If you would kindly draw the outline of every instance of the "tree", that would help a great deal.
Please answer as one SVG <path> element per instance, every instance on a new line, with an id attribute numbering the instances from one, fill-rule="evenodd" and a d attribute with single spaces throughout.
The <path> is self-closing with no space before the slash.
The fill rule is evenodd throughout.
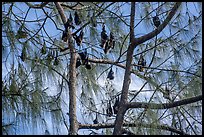
<path id="1" fill-rule="evenodd" d="M 202 134 L 202 129 L 201 101 L 202 99 L 201 87 L 202 80 L 201 67 L 202 59 L 201 54 L 202 16 L 201 3 L 175 2 L 66 2 L 49 2 L 35 3 L 27 2 L 17 3 L 13 2 L 9 3 L 2 2 L 2 63 L 3 67 L 2 88 L 2 134 L 68 134 L 72 135 L 83 134 Z"/>

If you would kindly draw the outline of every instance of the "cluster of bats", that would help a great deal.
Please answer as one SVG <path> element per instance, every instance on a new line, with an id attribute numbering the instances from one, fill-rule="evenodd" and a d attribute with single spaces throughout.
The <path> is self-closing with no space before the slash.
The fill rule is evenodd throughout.
<path id="1" fill-rule="evenodd" d="M 100 45 L 103 49 L 105 54 L 106 54 L 112 49 L 114 49 L 115 45 L 115 41 L 113 33 L 111 31 L 109 36 L 106 34 L 105 25 L 103 24 L 101 35 L 101 45 Z M 68 38 L 68 28 L 72 28 L 73 29 L 75 28 L 74 24 L 75 22 L 75 25 L 80 25 L 81 23 L 81 21 L 77 12 L 75 12 L 74 17 L 74 23 L 73 23 L 73 19 L 71 13 L 67 21 L 64 25 L 65 29 L 63 32 L 62 36 L 62 40 L 65 42 L 67 42 Z M 87 51 L 82 52 L 78 53 L 80 55 L 77 57 L 76 68 L 77 68 L 82 65 L 86 67 L 85 68 L 90 70 L 91 68 L 91 66 L 89 62 Z M 111 117 L 113 114 L 117 114 L 118 113 L 119 105 L 119 96 L 118 96 L 112 108 L 111 103 L 111 101 L 109 100 L 106 111 L 107 116 Z M 146 66 L 146 61 L 141 53 L 138 63 L 138 69 L 140 72 L 144 71 L 144 67 Z M 82 44 L 84 33 L 82 29 L 80 33 L 77 37 L 76 33 L 73 37 L 75 40 L 77 45 L 79 46 Z M 158 28 L 161 23 L 159 18 L 157 15 L 153 17 L 153 22 L 155 27 Z M 113 80 L 114 78 L 114 73 L 111 66 L 111 68 L 108 74 L 107 79 Z M 24 46 L 20 57 L 23 60 L 21 61 L 25 61 L 26 55 L 26 50 Z M 54 65 L 58 65 L 59 61 L 57 57 L 58 55 L 56 51 L 55 61 L 54 59 Z M 43 54 L 46 54 L 46 49 L 45 45 L 44 45 L 41 50 L 42 55 Z M 98 124 L 99 123 L 98 120 L 97 115 L 96 113 L 96 117 L 93 121 L 94 124 Z M 168 94 L 164 96 L 166 97 L 164 98 L 169 98 L 169 94 Z M 166 91 L 170 91 L 167 88 L 166 86 Z"/>
<path id="2" fill-rule="evenodd" d="M 109 49 L 114 49 L 115 45 L 115 41 L 114 36 L 112 32 L 110 32 L 110 36 L 108 37 L 107 33 L 106 35 L 105 25 L 103 23 L 103 26 L 101 34 L 101 45 L 100 45 L 103 49 L 105 54 L 106 54 L 111 50 Z"/>
<path id="3" fill-rule="evenodd" d="M 105 25 L 103 24 L 101 35 L 101 45 L 100 45 L 103 49 L 105 54 L 106 54 L 111 50 L 109 49 L 114 49 L 115 44 L 115 40 L 112 32 L 110 32 L 109 38 L 107 34 L 106 35 Z M 85 66 L 86 69 L 91 69 L 91 66 L 89 62 L 87 51 L 82 52 L 78 53 L 80 55 L 77 57 L 76 68 L 77 68 L 82 65 Z M 73 19 L 71 13 L 67 21 L 64 25 L 65 29 L 63 32 L 62 36 L 62 40 L 65 42 L 67 42 L 68 38 L 68 28 L 70 28 L 74 29 L 75 27 L 73 21 Z M 111 117 L 113 114 L 117 114 L 118 113 L 119 105 L 119 96 L 118 96 L 113 106 L 111 106 L 111 101 L 108 102 L 106 112 L 107 116 Z M 141 53 L 138 63 L 138 70 L 142 72 L 143 70 L 144 72 L 144 68 L 146 65 L 146 61 Z M 73 37 L 76 41 L 76 43 L 79 47 L 82 43 L 84 34 L 82 29 L 80 33 L 77 37 L 77 35 L 74 35 Z M 75 12 L 74 21 L 76 25 L 80 25 L 81 23 L 81 21 L 77 12 Z M 158 16 L 154 16 L 153 18 L 153 22 L 157 29 L 160 24 L 160 21 Z M 111 66 L 111 68 L 108 74 L 107 79 L 113 80 L 114 78 L 114 73 Z M 99 124 L 97 115 L 96 113 L 96 117 L 93 121 L 94 124 Z M 46 53 L 46 48 L 44 45 L 41 50 L 41 53 L 44 54 Z M 22 52 L 21 59 L 24 61 L 25 52 L 26 51 Z M 56 54 L 55 61 L 54 65 L 56 65 L 58 64 L 57 56 Z M 25 50 L 24 48 L 23 50 Z"/>
<path id="4" fill-rule="evenodd" d="M 101 38 L 101 43 L 100 45 L 103 49 L 105 54 L 106 54 L 112 49 L 114 49 L 115 45 L 115 40 L 114 36 L 112 32 L 111 31 L 109 37 L 106 32 L 106 31 L 104 23 L 102 27 Z M 81 21 L 77 12 L 78 11 L 75 11 L 74 15 L 74 23 L 71 13 L 70 14 L 69 18 L 68 18 L 66 23 L 64 25 L 65 29 L 63 32 L 62 36 L 62 40 L 65 42 L 67 42 L 68 38 L 68 27 L 70 30 L 70 28 L 74 29 L 75 28 L 74 24 L 75 22 L 75 25 L 80 25 L 81 23 Z M 76 68 L 77 68 L 82 65 L 86 67 L 85 68 L 90 70 L 91 68 L 91 66 L 88 57 L 87 51 L 82 52 L 78 53 L 79 56 L 77 57 Z M 141 72 L 143 72 L 146 65 L 146 61 L 141 53 L 138 63 L 138 70 Z M 84 33 L 82 29 L 80 33 L 77 37 L 76 33 L 73 37 L 75 40 L 77 45 L 79 46 L 82 44 Z M 158 16 L 154 16 L 153 18 L 153 22 L 157 29 L 160 24 L 160 21 Z M 107 79 L 113 80 L 114 78 L 114 73 L 111 66 L 111 68 L 108 74 Z M 42 54 L 45 54 L 46 52 L 46 48 L 44 45 L 41 50 Z M 24 62 L 25 55 L 25 52 L 26 51 L 22 52 L 21 58 Z M 54 63 L 54 65 L 57 65 L 59 62 L 56 55 Z"/>
<path id="5" fill-rule="evenodd" d="M 110 100 L 109 100 L 106 111 L 107 116 L 111 117 L 113 114 L 117 114 L 118 113 L 119 105 L 119 95 L 116 99 L 115 103 L 112 108 L 111 104 Z M 107 53 L 105 48 L 103 47 L 106 47 L 106 44 L 108 45 L 107 47 L 110 47 L 109 43 L 110 43 L 110 39 L 109 41 L 109 42 L 108 44 L 108 39 L 107 39 L 108 37 L 105 30 L 105 26 L 103 26 L 103 29 L 101 33 L 101 38 L 102 44 L 101 42 L 101 47 L 104 48 L 104 52 Z M 138 70 L 142 72 L 143 70 L 144 72 L 144 68 L 146 65 L 146 61 L 141 53 L 138 63 Z M 153 18 L 153 22 L 155 26 L 156 27 L 158 28 L 160 24 L 161 24 L 158 16 L 154 16 Z M 113 79 L 114 79 L 114 75 L 113 77 L 114 72 L 112 70 L 112 66 L 111 69 L 109 73 L 108 72 L 108 77 L 106 78 Z M 96 117 L 93 122 L 94 124 L 98 124 L 99 123 L 98 120 L 97 115 L 96 113 Z M 164 97 L 169 98 L 169 94 Z M 167 89 L 167 85 L 166 87 L 166 91 L 170 91 Z M 111 39 L 112 35 L 111 37 L 112 34 L 110 34 L 110 38 Z M 113 47 L 115 46 L 111 45 L 112 47 L 110 48 L 115 48 Z"/>
<path id="6" fill-rule="evenodd" d="M 114 114 L 117 114 L 119 109 L 119 95 L 118 97 L 117 95 L 116 100 L 112 108 L 111 103 L 109 100 L 107 107 L 106 112 L 109 117 L 110 117 Z"/>
<path id="7" fill-rule="evenodd" d="M 109 99 L 106 111 L 107 116 L 111 117 L 112 116 L 114 115 L 112 114 L 117 114 L 119 109 L 119 96 L 117 96 L 115 102 L 113 106 L 111 106 L 111 102 Z M 98 120 L 97 114 L 96 112 L 96 117 L 93 121 L 94 124 L 98 124 L 99 123 Z"/>
<path id="8" fill-rule="evenodd" d="M 77 26 L 81 24 L 81 21 L 77 12 L 76 10 L 74 16 L 74 20 L 73 22 L 73 18 L 71 14 L 71 12 L 69 17 L 70 18 L 68 18 L 66 23 L 64 24 L 65 30 L 63 32 L 62 36 L 62 40 L 65 42 L 67 42 L 68 38 L 68 27 L 70 30 L 70 28 L 74 29 L 75 28 L 74 24 L 74 22 L 76 26 L 77 24 Z M 73 37 L 76 41 L 77 45 L 80 46 L 82 42 L 83 36 L 84 34 L 82 29 L 79 35 L 80 36 L 74 35 Z"/>
<path id="9" fill-rule="evenodd" d="M 103 23 L 103 26 L 101 34 L 101 45 L 100 45 L 103 49 L 105 54 L 106 54 L 111 50 L 109 49 L 114 49 L 115 44 L 115 40 L 112 32 L 110 32 L 110 36 L 108 37 L 107 33 L 106 35 L 105 25 Z M 64 25 L 65 29 L 63 32 L 62 36 L 62 40 L 65 42 L 67 42 L 68 38 L 68 29 L 73 29 L 75 28 L 74 24 L 75 22 L 75 25 L 80 25 L 81 23 L 81 21 L 77 12 L 75 12 L 74 17 L 74 21 L 73 23 L 73 18 L 71 14 L 71 12 L 69 17 Z M 77 56 L 76 68 L 77 68 L 82 65 L 84 65 L 86 69 L 91 69 L 91 66 L 88 60 L 88 56 L 87 51 L 85 51 L 77 54 L 79 54 L 78 58 Z M 77 45 L 80 46 L 82 44 L 84 33 L 82 29 L 77 37 L 76 33 L 73 37 L 75 40 Z M 111 80 L 115 79 L 114 78 L 114 73 L 112 69 L 113 68 L 111 68 L 108 74 L 107 78 Z"/>
<path id="10" fill-rule="evenodd" d="M 84 65 L 86 69 L 90 69 L 89 70 L 91 69 L 90 61 L 89 63 L 87 51 L 85 51 L 83 52 L 77 53 L 80 55 L 77 57 L 76 68 L 77 68 L 82 65 Z"/>
<path id="11" fill-rule="evenodd" d="M 108 37 L 107 33 L 106 35 L 105 25 L 103 23 L 103 26 L 101 34 L 101 45 L 100 45 L 103 49 L 105 54 L 106 54 L 111 50 L 109 49 L 114 49 L 115 43 L 115 41 L 114 36 L 112 32 L 110 32 L 110 36 Z M 62 36 L 62 40 L 65 42 L 67 42 L 68 38 L 68 28 L 70 28 L 74 29 L 75 27 L 73 21 L 73 19 L 71 13 L 70 14 L 69 18 L 68 18 L 66 23 L 64 24 L 65 30 L 63 32 Z M 77 37 L 76 33 L 73 37 L 75 40 L 78 46 L 80 46 L 82 44 L 84 33 L 82 29 L 80 33 Z M 77 12 L 75 12 L 74 21 L 76 25 L 80 25 L 81 23 L 81 21 Z"/>
<path id="12" fill-rule="evenodd" d="M 105 54 L 106 54 L 112 49 L 114 49 L 115 45 L 115 40 L 114 36 L 112 32 L 111 31 L 109 37 L 106 32 L 105 26 L 104 23 L 102 27 L 101 38 L 101 43 L 100 45 L 103 49 Z M 70 14 L 69 18 L 68 18 L 66 23 L 64 24 L 65 30 L 63 31 L 62 38 L 63 41 L 66 42 L 68 38 L 68 28 L 72 28 L 73 29 L 75 28 L 74 24 L 75 22 L 75 25 L 80 25 L 81 23 L 81 21 L 77 12 L 76 10 L 74 16 L 74 21 L 73 23 L 73 19 L 71 13 Z M 91 69 L 91 66 L 88 60 L 87 52 L 86 51 L 84 52 L 79 53 L 79 55 L 77 59 L 76 67 L 78 68 L 81 65 L 85 65 L 86 69 Z M 142 54 L 141 55 L 138 62 L 138 69 L 140 72 L 144 71 L 144 66 L 146 66 L 146 62 Z M 82 29 L 80 33 L 77 37 L 76 33 L 73 37 L 75 40 L 77 45 L 79 46 L 82 44 L 84 33 Z M 159 17 L 157 15 L 153 17 L 153 21 L 154 25 L 158 28 L 159 25 L 161 24 L 160 21 Z M 114 78 L 114 73 L 111 67 L 111 69 L 108 74 L 108 78 L 111 80 L 115 79 Z"/>
<path id="13" fill-rule="evenodd" d="M 111 31 L 109 37 L 106 32 L 105 26 L 104 23 L 102 27 L 101 38 L 101 43 L 100 45 L 103 49 L 105 54 L 106 54 L 112 49 L 114 49 L 115 45 L 115 40 L 114 36 L 112 32 Z M 62 40 L 65 42 L 67 42 L 68 38 L 68 29 L 73 28 L 71 29 L 75 29 L 74 22 L 76 26 L 80 25 L 82 21 L 81 20 L 76 10 L 74 14 L 74 20 L 73 18 L 71 14 L 71 12 L 69 17 L 64 25 L 65 29 L 63 32 L 62 36 Z M 77 69 L 80 65 L 84 65 L 86 69 L 91 69 L 91 66 L 88 60 L 88 55 L 86 51 L 84 52 L 78 53 L 79 55 L 77 59 L 76 66 Z M 142 72 L 143 70 L 144 72 L 144 67 L 146 66 L 146 62 L 142 54 L 141 53 L 138 63 L 138 70 Z M 75 40 L 77 45 L 79 46 L 82 44 L 84 33 L 82 29 L 77 37 L 76 33 L 73 37 Z M 153 23 L 156 28 L 158 28 L 160 25 L 161 24 L 158 15 L 157 15 L 153 17 Z M 113 80 L 114 78 L 114 73 L 111 66 L 111 68 L 107 77 L 108 79 Z M 27 49 L 23 48 L 20 58 L 23 60 L 21 61 L 25 61 L 26 55 L 26 50 Z M 42 55 L 43 54 L 46 54 L 46 48 L 44 45 L 41 50 Z M 55 60 L 56 60 L 54 64 L 57 65 L 59 61 L 58 60 L 56 55 Z"/>

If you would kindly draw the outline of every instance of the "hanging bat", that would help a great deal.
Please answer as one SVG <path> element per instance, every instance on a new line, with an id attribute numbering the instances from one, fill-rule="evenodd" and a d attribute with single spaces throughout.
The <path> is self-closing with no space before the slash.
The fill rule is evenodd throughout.
<path id="1" fill-rule="evenodd" d="M 75 36 L 75 39 L 78 46 L 80 46 L 82 44 L 84 33 L 82 29 L 79 35 L 80 36 Z"/>
<path id="2" fill-rule="evenodd" d="M 88 64 L 87 63 L 88 60 L 87 51 L 83 52 L 77 54 L 79 54 L 82 61 L 82 65 Z"/>
<path id="3" fill-rule="evenodd" d="M 112 70 L 112 66 L 108 74 L 107 78 L 111 80 L 115 79 L 114 78 L 114 72 Z"/>
<path id="4" fill-rule="evenodd" d="M 24 62 L 27 56 L 26 49 L 26 48 L 27 47 L 23 46 L 22 52 L 20 57 L 23 62 Z"/>
<path id="5" fill-rule="evenodd" d="M 165 93 L 163 93 L 163 97 L 166 99 L 170 99 L 170 91 L 167 86 L 166 84 L 165 89 Z"/>
<path id="6" fill-rule="evenodd" d="M 62 38 L 63 41 L 66 42 L 67 42 L 68 38 L 68 32 L 67 31 L 63 31 Z"/>
<path id="7" fill-rule="evenodd" d="M 89 64 L 88 55 L 86 52 L 86 57 L 84 62 L 85 66 L 85 68 L 90 70 L 92 68 L 90 62 Z"/>
<path id="8" fill-rule="evenodd" d="M 42 54 L 46 54 L 46 50 L 45 41 L 44 44 L 42 48 L 41 47 L 41 52 Z"/>
<path id="9" fill-rule="evenodd" d="M 111 49 L 112 48 L 113 49 L 115 45 L 115 42 L 114 37 L 112 31 L 110 34 L 110 39 L 106 41 L 105 45 L 104 43 L 105 47 L 104 52 L 106 55 Z"/>
<path id="10" fill-rule="evenodd" d="M 94 124 L 98 124 L 99 122 L 98 121 L 97 114 L 96 112 L 96 117 L 93 121 Z"/>
<path id="11" fill-rule="evenodd" d="M 112 109 L 110 101 L 109 100 L 108 106 L 106 107 L 108 107 L 106 111 L 107 114 L 110 118 L 113 114 Z"/>
<path id="12" fill-rule="evenodd" d="M 82 63 L 78 61 L 78 65 L 82 65 L 80 64 L 85 65 L 85 68 L 90 70 L 92 68 L 90 63 L 89 63 L 87 51 L 83 51 L 85 52 L 78 53 L 82 62 Z"/>
<path id="13" fill-rule="evenodd" d="M 160 24 L 160 20 L 158 16 L 154 16 L 153 18 L 153 22 L 156 27 L 158 28 L 158 27 L 161 23 Z"/>
<path id="14" fill-rule="evenodd" d="M 74 29 L 75 27 L 73 25 L 73 19 L 71 13 L 70 14 L 69 18 L 68 18 L 66 23 L 64 25 L 66 33 L 69 27 L 70 28 Z"/>
<path id="15" fill-rule="evenodd" d="M 114 49 L 115 45 L 115 41 L 114 36 L 112 32 L 110 32 L 110 37 L 109 44 L 112 49 Z"/>
<path id="16" fill-rule="evenodd" d="M 53 64 L 53 65 L 57 66 L 59 64 L 59 60 L 56 56 Z"/>
<path id="17" fill-rule="evenodd" d="M 105 46 L 108 41 L 108 35 L 106 34 L 105 25 L 103 23 L 103 26 L 101 34 L 101 45 L 99 45 L 103 48 L 105 48 Z"/>
<path id="18" fill-rule="evenodd" d="M 77 12 L 78 11 L 75 11 L 75 15 L 74 20 L 76 25 L 80 25 L 81 23 L 81 21 Z"/>
<path id="19" fill-rule="evenodd" d="M 85 65 L 86 69 L 90 69 L 89 70 L 92 68 L 89 62 L 86 64 Z"/>
<path id="20" fill-rule="evenodd" d="M 142 54 L 141 53 L 138 63 L 138 65 L 141 65 L 137 67 L 139 68 L 137 69 L 141 72 L 145 71 L 144 70 L 144 66 L 146 66 L 146 61 L 144 59 Z"/>
<path id="21" fill-rule="evenodd" d="M 82 64 L 80 58 L 77 58 L 76 64 L 76 68 L 77 68 Z"/>
<path id="22" fill-rule="evenodd" d="M 109 44 L 108 40 L 104 45 L 105 45 L 104 52 L 106 54 L 110 51 L 111 47 Z"/>
<path id="23" fill-rule="evenodd" d="M 117 114 L 119 109 L 119 97 L 117 97 L 115 103 L 113 107 L 113 110 L 114 114 Z"/>

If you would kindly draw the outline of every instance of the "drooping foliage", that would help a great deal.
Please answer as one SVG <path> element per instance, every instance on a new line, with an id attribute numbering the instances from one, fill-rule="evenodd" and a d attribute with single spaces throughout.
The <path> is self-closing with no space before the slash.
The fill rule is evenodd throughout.
<path id="1" fill-rule="evenodd" d="M 70 29 L 73 35 L 74 46 L 77 53 L 87 52 L 86 59 L 79 59 L 80 65 L 76 68 L 77 74 L 77 119 L 80 124 L 92 124 L 97 115 L 97 123 L 104 123 L 109 124 L 114 123 L 115 117 L 117 113 L 107 114 L 107 109 L 110 105 L 113 106 L 116 101 L 118 102 L 121 92 L 124 74 L 128 45 L 129 47 L 130 7 L 130 2 L 62 2 L 61 5 L 68 20 L 68 26 L 62 23 L 61 19 L 54 3 L 52 2 L 43 3 L 27 2 L 3 2 L 2 5 L 2 134 L 68 134 L 69 130 L 69 90 L 68 85 L 70 56 L 67 28 Z M 155 43 L 155 37 L 135 47 L 133 58 L 132 67 L 131 83 L 128 96 L 128 102 L 167 103 L 202 94 L 202 76 L 201 72 L 202 68 L 201 46 L 202 28 L 202 4 L 183 2 L 173 18 L 162 32 L 158 34 Z M 160 125 L 167 125 L 173 128 L 178 129 L 188 134 L 202 134 L 202 105 L 199 101 L 195 103 L 171 109 L 161 110 L 157 110 L 145 108 L 129 109 L 125 112 L 124 122 L 136 124 L 138 126 L 127 126 L 125 129 L 135 134 L 177 134 L 171 130 L 161 130 Z M 136 2 L 135 37 L 137 38 L 156 29 L 159 25 L 155 27 L 152 18 L 159 15 L 161 25 L 164 21 L 175 3 L 173 2 Z M 91 129 L 79 129 L 78 134 L 112 134 L 112 128 L 96 130 Z M 137 69 L 142 67 L 138 64 L 141 54 L 146 62 L 141 71 Z M 104 37 L 101 38 L 104 28 L 107 36 L 104 42 Z M 110 70 L 114 77 L 109 76 Z M 169 92 L 160 92 L 168 89 Z"/>

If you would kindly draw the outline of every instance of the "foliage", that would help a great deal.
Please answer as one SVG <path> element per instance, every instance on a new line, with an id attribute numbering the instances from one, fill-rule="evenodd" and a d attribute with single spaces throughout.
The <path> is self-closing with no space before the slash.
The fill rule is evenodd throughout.
<path id="1" fill-rule="evenodd" d="M 2 134 L 68 134 L 69 130 L 69 79 L 70 51 L 67 43 L 61 39 L 64 26 L 54 3 L 55 2 L 4 2 L 2 5 L 2 119 Z M 99 123 L 114 124 L 116 114 L 110 117 L 107 116 L 106 111 L 109 100 L 113 105 L 117 96 L 121 97 L 121 92 L 123 84 L 127 52 L 130 34 L 129 30 L 130 24 L 130 2 L 62 2 L 61 4 L 67 17 L 77 11 L 82 22 L 79 26 L 75 25 L 75 29 L 70 30 L 78 35 L 82 28 L 85 34 L 81 46 L 73 45 L 77 52 L 87 51 L 91 70 L 86 69 L 83 65 L 77 68 L 77 91 L 76 95 L 77 101 L 77 119 L 80 124 L 93 124 L 96 112 L 98 115 Z M 183 2 L 173 18 L 163 30 L 155 37 L 141 44 L 137 45 L 133 55 L 131 82 L 128 95 L 128 101 L 133 102 L 164 103 L 168 103 L 203 94 L 202 93 L 202 79 L 201 68 L 202 59 L 201 55 L 202 51 L 201 47 L 202 25 L 202 4 Z M 126 126 L 125 129 L 135 134 L 151 135 L 158 134 L 177 134 L 178 132 L 160 127 L 165 125 L 176 129 L 187 134 L 202 134 L 202 105 L 199 101 L 195 103 L 168 109 L 162 109 L 136 108 L 127 110 L 124 117 L 124 123 L 140 125 L 138 126 Z M 134 29 L 136 38 L 144 35 L 154 30 L 152 17 L 158 14 L 161 20 L 161 24 L 165 20 L 175 3 L 173 2 L 136 2 L 135 22 Z M 113 32 L 115 39 L 115 48 L 106 54 L 100 46 L 101 42 L 101 33 L 103 24 L 105 24 L 107 35 Z M 78 134 L 112 134 L 113 128 L 91 129 L 79 129 Z M 148 64 L 143 73 L 137 70 L 137 63 L 142 53 Z M 112 66 L 115 78 L 112 80 L 107 79 L 108 72 Z M 170 91 L 169 98 L 165 98 L 164 91 L 166 85 Z"/>

